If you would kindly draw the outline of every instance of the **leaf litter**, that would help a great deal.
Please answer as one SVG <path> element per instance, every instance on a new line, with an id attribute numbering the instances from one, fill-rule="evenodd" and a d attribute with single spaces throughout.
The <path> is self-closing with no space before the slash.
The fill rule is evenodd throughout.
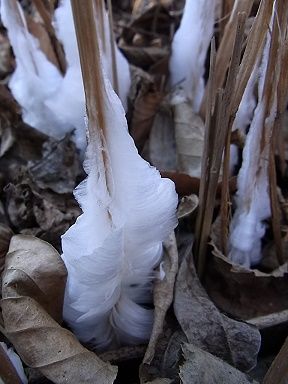
<path id="1" fill-rule="evenodd" d="M 214 33 L 219 40 L 213 65 L 213 43 L 203 68 L 205 90 L 200 110 L 195 113 L 189 101 L 175 102 L 175 96 L 181 87 L 181 82 L 173 88 L 169 80 L 169 56 L 173 36 L 182 19 L 184 2 L 169 1 L 157 2 L 140 0 L 128 5 L 123 1 L 114 2 L 115 30 L 119 45 L 131 65 L 132 80 L 127 111 L 128 127 L 142 156 L 161 171 L 161 175 L 174 181 L 179 198 L 178 216 L 179 226 L 164 244 L 163 258 L 155 273 L 153 305 L 155 309 L 154 323 L 148 345 L 126 346 L 102 353 L 89 350 L 89 345 L 81 345 L 62 320 L 62 310 L 67 271 L 59 254 L 61 250 L 61 237 L 82 212 L 73 196 L 73 189 L 85 177 L 82 169 L 83 153 L 76 148 L 73 132 L 57 140 L 23 123 L 21 109 L 6 85 L 16 65 L 5 29 L 0 25 L 0 138 L 0 269 L 2 286 L 1 297 L 0 339 L 13 346 L 24 363 L 26 373 L 37 372 L 41 375 L 30 381 L 39 384 L 44 376 L 52 382 L 91 383 L 177 383 L 252 383 L 263 379 L 268 366 L 255 376 L 257 360 L 273 359 L 287 336 L 287 264 L 278 263 L 275 233 L 275 222 L 268 219 L 261 249 L 263 257 L 259 265 L 249 269 L 231 262 L 223 246 L 223 212 L 218 216 L 221 195 L 227 186 L 231 200 L 231 213 L 235 213 L 237 173 L 242 161 L 240 156 L 235 170 L 226 180 L 219 169 L 219 177 L 215 178 L 215 164 L 224 167 L 223 162 L 214 160 L 218 142 L 212 131 L 222 123 L 228 133 L 254 65 L 261 55 L 273 5 L 280 11 L 279 26 L 287 32 L 281 0 L 231 2 L 223 0 L 222 7 L 216 1 Z M 29 31 L 38 40 L 41 51 L 63 74 L 67 70 L 62 47 L 51 22 L 56 4 L 52 2 L 41 10 L 38 1 L 25 1 L 24 5 Z M 282 139 L 275 144 L 276 193 L 271 197 L 280 214 L 280 234 L 286 263 L 288 217 L 287 212 L 287 121 L 281 117 Z M 202 232 L 209 234 L 199 239 L 207 245 L 204 279 L 198 277 L 198 262 L 194 266 L 193 255 L 198 258 L 197 247 L 192 248 L 197 227 L 196 216 L 202 217 Z M 237 44 L 237 19 L 243 10 L 247 17 L 241 49 L 244 53 L 238 66 L 233 67 L 233 44 Z M 275 367 L 280 366 L 283 380 L 288 377 L 284 362 L 287 357 L 286 343 L 263 381 L 269 383 L 280 379 Z M 269 88 L 269 72 L 265 93 L 278 91 L 280 116 L 284 115 L 287 104 L 287 95 L 280 85 Z M 221 95 L 216 89 L 224 86 L 227 96 L 235 84 L 235 91 L 231 105 L 225 104 L 227 111 L 219 110 Z M 234 133 L 230 136 L 240 155 L 245 147 L 245 134 L 239 141 Z M 203 209 L 204 199 L 210 203 L 211 227 Z M 284 43 L 279 57 L 286 58 L 287 36 L 282 33 Z M 215 191 L 214 197 L 203 189 L 203 180 Z M 276 47 L 277 34 L 273 26 L 271 49 Z M 282 82 L 286 84 L 285 71 L 277 64 Z M 211 167 L 203 177 L 203 166 Z M 230 69 L 230 82 L 225 80 Z M 271 110 L 272 98 L 268 99 L 268 105 Z M 278 341 L 273 344 L 274 334 Z"/>

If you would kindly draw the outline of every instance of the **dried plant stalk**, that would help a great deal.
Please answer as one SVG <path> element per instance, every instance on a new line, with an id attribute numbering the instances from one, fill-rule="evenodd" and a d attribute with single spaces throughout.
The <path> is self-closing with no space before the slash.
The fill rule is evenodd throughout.
<path id="1" fill-rule="evenodd" d="M 52 24 L 52 18 L 51 14 L 46 8 L 42 0 L 33 0 L 33 2 L 44 23 L 46 29 L 48 33 L 57 58 L 59 68 L 63 75 L 64 74 L 65 74 L 67 66 L 67 65 L 63 48 L 61 44 L 58 40 L 56 36 L 54 28 Z"/>
<path id="2" fill-rule="evenodd" d="M 240 45 L 241 47 L 242 37 L 241 32 L 244 27 L 245 21 L 247 16 L 241 12 L 238 16 L 237 28 L 238 32 L 235 37 L 234 45 L 231 62 L 226 83 L 225 90 L 217 93 L 218 100 L 216 100 L 214 115 L 212 117 L 213 130 L 212 137 L 217 138 L 211 140 L 209 151 L 205 150 L 203 155 L 205 164 L 202 168 L 202 172 L 200 185 L 200 199 L 203 201 L 198 205 L 202 208 L 198 215 L 197 222 L 196 243 L 195 248 L 196 264 L 198 273 L 201 279 L 204 272 L 206 257 L 206 249 L 213 217 L 214 205 L 223 151 L 228 131 L 234 121 L 231 118 L 231 101 L 233 93 L 235 89 L 237 70 L 239 65 L 241 52 Z M 203 195 L 201 196 L 201 191 Z"/>

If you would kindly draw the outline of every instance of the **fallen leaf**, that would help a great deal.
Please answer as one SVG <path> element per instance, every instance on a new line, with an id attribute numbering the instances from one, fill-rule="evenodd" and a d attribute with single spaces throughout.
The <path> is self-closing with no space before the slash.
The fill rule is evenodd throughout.
<path id="1" fill-rule="evenodd" d="M 7 225 L 0 223 L 0 286 L 2 283 L 2 273 L 4 269 L 5 262 L 5 258 L 9 248 L 10 242 L 11 239 L 13 235 L 13 231 Z M 1 298 L 1 293 L 0 296 Z"/>
<path id="2" fill-rule="evenodd" d="M 154 284 L 154 304 L 155 308 L 153 328 L 147 349 L 141 366 L 140 367 L 140 373 L 141 383 L 147 383 L 148 379 L 155 368 L 153 367 L 155 354 L 157 354 L 157 345 L 161 336 L 163 336 L 164 330 L 164 325 L 167 312 L 172 303 L 173 299 L 174 287 L 176 275 L 178 268 L 178 253 L 176 241 L 174 233 L 173 232 L 164 243 L 164 251 L 163 262 L 160 267 L 159 277 Z M 155 360 L 162 359 L 158 355 Z"/>
<path id="3" fill-rule="evenodd" d="M 188 256 L 191 260 L 191 251 L 188 249 L 180 267 L 175 287 L 174 312 L 181 327 L 190 343 L 213 354 L 230 363 L 243 371 L 247 371 L 255 366 L 257 361 L 257 355 L 260 349 L 261 339 L 259 331 L 254 327 L 244 323 L 231 319 L 220 313 L 213 303 L 210 300 L 206 292 L 200 283 L 196 273 L 192 260 L 188 266 Z"/>
<path id="4" fill-rule="evenodd" d="M 156 114 L 150 134 L 148 146 L 148 158 L 151 163 L 158 169 L 168 171 L 172 171 L 176 169 L 176 156 L 174 131 L 174 127 L 172 111 L 171 107 L 165 99 L 160 106 L 157 114 Z"/>
<path id="5" fill-rule="evenodd" d="M 258 383 L 240 371 L 223 361 L 209 353 L 204 351 L 197 347 L 191 344 L 184 344 L 183 348 L 183 352 L 185 360 L 184 364 L 180 368 L 180 373 L 181 383 L 186 384 L 244 384 L 253 383 Z"/>
<path id="6" fill-rule="evenodd" d="M 71 139 L 71 134 L 67 134 L 63 139 L 58 141 L 51 138 L 42 145 L 42 156 L 41 160 L 35 161 L 29 163 L 29 172 L 31 173 L 33 180 L 40 189 L 50 189 L 58 194 L 71 193 L 75 187 L 78 177 L 83 174 L 80 158 L 78 152 L 74 143 Z"/>
<path id="7" fill-rule="evenodd" d="M 181 94 L 177 94 L 172 97 L 172 103 L 174 111 L 175 130 L 175 134 L 177 157 L 177 170 L 193 177 L 201 177 L 201 170 L 202 156 L 204 144 L 204 123 L 200 116 L 194 113 L 190 104 Z"/>
<path id="8" fill-rule="evenodd" d="M 64 264 L 57 251 L 49 244 L 35 237 L 22 235 L 14 235 L 11 239 L 8 252 L 5 261 L 5 270 L 3 274 L 2 291 L 3 299 L 8 297 L 13 298 L 21 296 L 27 296 L 32 297 L 56 320 L 60 322 L 62 318 L 62 310 L 67 272 Z"/>
<path id="9" fill-rule="evenodd" d="M 42 239 L 50 242 L 58 249 L 60 249 L 60 236 L 75 222 L 76 218 L 80 215 L 81 211 L 72 194 L 58 194 L 49 189 L 42 190 L 32 180 L 29 174 L 20 171 L 20 174 L 15 184 L 11 183 L 5 188 L 7 207 L 7 212 L 13 229 L 18 232 L 36 235 Z"/>
<path id="10" fill-rule="evenodd" d="M 265 273 L 255 269 L 248 269 L 230 262 L 219 250 L 212 241 L 212 254 L 207 265 L 207 270 L 205 274 L 205 287 L 209 295 L 218 308 L 230 315 L 239 319 L 246 320 L 256 317 L 267 315 L 276 312 L 280 312 L 288 308 L 288 297 L 286 293 L 288 289 L 288 278 L 287 263 L 270 273 Z"/>
<path id="11" fill-rule="evenodd" d="M 166 314 L 173 300 L 174 287 L 176 275 L 178 268 L 178 253 L 176 241 L 174 232 L 172 233 L 168 239 L 164 243 L 164 252 L 163 261 L 160 266 L 160 277 L 156 281 L 154 285 L 154 304 L 155 308 L 153 328 L 147 349 L 143 360 L 143 364 L 150 364 L 154 356 L 156 344 L 160 335 L 163 330 L 163 326 Z M 165 274 L 162 278 L 161 274 Z"/>
<path id="12" fill-rule="evenodd" d="M 164 96 L 162 92 L 158 92 L 152 89 L 151 90 L 147 90 L 147 92 L 139 95 L 136 99 L 134 103 L 134 107 L 131 128 L 131 134 L 139 151 L 141 152 L 150 133 L 156 113 L 160 103 Z"/>
<path id="13" fill-rule="evenodd" d="M 143 69 L 147 70 L 153 65 L 160 61 L 169 56 L 169 52 L 167 48 L 151 47 L 142 47 L 122 45 L 120 47 L 129 62 L 130 63 Z"/>
<path id="14" fill-rule="evenodd" d="M 5 269 L 3 274 L 2 297 L 1 303 L 5 334 L 11 342 L 24 362 L 32 368 L 36 368 L 55 384 L 74 383 L 101 383 L 106 384 L 113 383 L 117 372 L 117 368 L 103 362 L 94 354 L 82 346 L 71 332 L 61 327 L 50 315 L 59 320 L 62 310 L 66 273 L 66 269 L 62 260 L 57 252 L 51 245 L 36 238 L 17 235 L 12 238 L 7 256 Z"/>

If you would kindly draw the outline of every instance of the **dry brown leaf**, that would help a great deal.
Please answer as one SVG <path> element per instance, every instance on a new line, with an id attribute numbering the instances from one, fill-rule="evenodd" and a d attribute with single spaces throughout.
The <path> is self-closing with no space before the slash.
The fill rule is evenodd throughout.
<path id="1" fill-rule="evenodd" d="M 168 171 L 172 171 L 176 169 L 176 158 L 174 129 L 174 125 L 171 106 L 164 100 L 161 105 L 154 119 L 153 125 L 151 131 L 147 151 L 148 149 L 148 157 L 150 162 L 158 169 Z"/>
<path id="2" fill-rule="evenodd" d="M 51 245 L 37 238 L 30 236 L 16 235 L 11 238 L 8 254 L 7 252 L 5 263 L 5 269 L 3 274 L 2 291 L 3 299 L 8 298 L 16 298 L 20 296 L 27 296 L 32 297 L 56 320 L 60 322 L 62 318 L 62 310 L 66 279 L 67 272 L 65 266 L 58 253 Z"/>
<path id="3" fill-rule="evenodd" d="M 5 262 L 5 258 L 9 248 L 10 242 L 11 239 L 13 235 L 13 231 L 7 225 L 0 223 L 0 286 L 2 283 L 2 273 L 4 269 Z M 1 291 L 0 293 L 0 298 L 1 296 Z"/>
<path id="4" fill-rule="evenodd" d="M 205 276 L 205 287 L 209 295 L 215 303 L 220 309 L 234 317 L 245 320 L 282 311 L 288 308 L 288 298 L 287 294 L 288 286 L 288 278 L 287 263 L 270 273 L 264 273 L 258 270 L 248 269 L 230 262 L 219 250 L 213 241 L 212 245 L 213 247 L 212 255 L 207 266 L 207 272 Z"/>
<path id="5" fill-rule="evenodd" d="M 196 195 L 192 194 L 193 195 L 185 196 L 180 200 L 177 210 L 177 214 L 178 218 L 179 219 L 190 216 L 195 210 L 198 207 L 199 201 L 198 197 Z"/>
<path id="6" fill-rule="evenodd" d="M 181 383 L 186 384 L 245 384 L 252 383 L 256 384 L 257 382 L 250 378 L 246 375 L 225 362 L 207 352 L 204 351 L 191 344 L 184 344 L 183 351 L 185 360 L 184 364 L 180 368 L 180 373 Z"/>
<path id="7" fill-rule="evenodd" d="M 41 160 L 32 162 L 29 163 L 29 171 L 38 187 L 42 189 L 50 189 L 58 194 L 71 193 L 75 187 L 78 176 L 83 174 L 80 158 L 75 145 L 71 138 L 71 135 L 67 134 L 62 140 L 57 141 L 51 138 L 42 145 L 42 156 Z"/>
<path id="8" fill-rule="evenodd" d="M 164 328 L 165 320 L 167 312 L 173 301 L 173 296 L 175 279 L 178 268 L 178 253 L 176 241 L 174 233 L 173 232 L 164 243 L 164 258 L 161 267 L 165 273 L 165 278 L 157 280 L 154 286 L 154 301 L 155 311 L 153 328 L 148 346 L 142 363 L 140 367 L 140 381 L 145 384 L 151 380 L 161 376 L 166 378 L 165 372 L 161 372 L 161 362 L 162 356 L 166 347 L 164 341 L 168 333 L 168 340 L 170 337 L 170 331 L 165 329 Z"/>
<path id="9" fill-rule="evenodd" d="M 29 175 L 24 173 L 20 174 L 18 182 L 11 183 L 6 187 L 7 211 L 10 221 L 17 232 L 36 235 L 42 239 L 50 242 L 58 249 L 60 249 L 60 237 L 75 221 L 81 212 L 79 206 L 73 197 L 72 193 L 68 194 L 58 194 L 48 189 L 43 190 L 39 188 Z M 65 181 L 58 180 L 61 183 Z"/>
<path id="10" fill-rule="evenodd" d="M 156 47 L 141 47 L 122 45 L 121 49 L 130 63 L 143 69 L 147 70 L 153 65 L 160 61 L 169 56 L 169 50 L 166 48 L 160 47 L 162 48 Z"/>
<path id="11" fill-rule="evenodd" d="M 177 170 L 194 177 L 201 177 L 201 166 L 204 143 L 204 123 L 200 116 L 194 113 L 190 104 L 182 95 L 175 95 L 172 101 L 174 109 L 175 134 L 177 158 Z"/>
<path id="12" fill-rule="evenodd" d="M 139 95 L 136 99 L 134 103 L 134 107 L 131 128 L 131 134 L 139 151 L 141 152 L 150 133 L 153 123 L 156 114 L 160 104 L 164 96 L 162 92 L 158 92 L 150 88 L 146 93 Z"/>
<path id="13" fill-rule="evenodd" d="M 221 358 L 242 370 L 247 371 L 255 366 L 261 342 L 260 333 L 256 328 L 241 322 L 233 320 L 222 314 L 218 310 L 210 300 L 206 292 L 200 283 L 193 264 L 188 266 L 188 259 L 189 253 L 186 251 L 186 256 L 181 264 L 177 278 L 175 288 L 174 310 L 177 318 L 189 342 Z"/>
<path id="14" fill-rule="evenodd" d="M 118 369 L 103 362 L 93 353 L 84 348 L 77 340 L 73 334 L 59 325 L 44 309 L 45 308 L 56 320 L 61 317 L 66 274 L 66 268 L 58 253 L 52 246 L 36 238 L 16 234 L 11 241 L 3 278 L 1 307 L 4 322 L 5 334 L 12 343 L 22 359 L 28 366 L 39 369 L 48 379 L 57 384 L 72 383 L 76 384 L 83 383 L 102 383 L 108 384 L 113 383 Z"/>
<path id="15" fill-rule="evenodd" d="M 161 264 L 161 269 L 162 267 L 165 274 L 162 280 L 160 279 L 156 280 L 154 287 L 154 302 L 155 310 L 153 327 L 149 343 L 143 360 L 143 364 L 150 364 L 154 356 L 157 342 L 159 337 L 163 330 L 163 325 L 167 311 L 172 303 L 173 299 L 174 286 L 176 275 L 178 268 L 178 252 L 174 231 L 164 243 L 164 249 L 163 264 Z"/>

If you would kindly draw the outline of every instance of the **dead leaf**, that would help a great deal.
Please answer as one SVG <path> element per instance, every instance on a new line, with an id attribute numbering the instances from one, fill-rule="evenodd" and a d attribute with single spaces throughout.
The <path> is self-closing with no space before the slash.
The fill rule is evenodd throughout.
<path id="1" fill-rule="evenodd" d="M 164 330 L 164 324 L 167 312 L 173 301 L 174 286 L 176 274 L 178 269 L 178 253 L 176 241 L 174 233 L 173 232 L 164 243 L 164 253 L 163 262 L 160 267 L 159 277 L 154 284 L 154 302 L 155 310 L 153 327 L 149 343 L 141 366 L 140 367 L 140 373 L 141 383 L 147 383 L 148 380 L 151 380 L 151 374 L 156 368 L 153 367 L 154 363 L 153 359 L 157 353 L 157 349 L 160 337 L 163 336 Z M 162 358 L 160 356 L 156 356 L 156 360 Z M 164 272 L 166 276 L 161 276 Z"/>
<path id="2" fill-rule="evenodd" d="M 0 286 L 2 283 L 2 273 L 4 269 L 5 262 L 5 258 L 9 248 L 11 237 L 12 239 L 13 233 L 13 232 L 7 225 L 0 223 Z M 1 298 L 1 293 L 0 296 Z"/>
<path id="3" fill-rule="evenodd" d="M 193 262 L 188 267 L 188 255 L 191 259 L 191 254 L 188 249 L 180 267 L 176 282 L 175 288 L 174 311 L 178 321 L 187 337 L 188 341 L 196 346 L 205 350 L 232 364 L 241 370 L 246 371 L 254 367 L 257 361 L 257 355 L 259 351 L 261 342 L 260 333 L 256 328 L 241 322 L 233 320 L 222 314 L 218 310 L 210 300 L 206 292 L 201 285 L 197 276 Z"/>
<path id="4" fill-rule="evenodd" d="M 139 151 L 141 152 L 150 133 L 156 113 L 160 103 L 164 96 L 162 92 L 157 92 L 156 90 L 150 89 L 145 93 L 139 95 L 136 99 L 134 103 L 134 107 L 131 128 L 131 134 Z"/>
<path id="5" fill-rule="evenodd" d="M 49 244 L 35 237 L 22 235 L 16 235 L 11 238 L 8 254 L 7 252 L 5 263 L 5 270 L 3 274 L 2 291 L 3 298 L 13 298 L 21 296 L 27 296 L 32 297 L 56 320 L 60 322 L 62 318 L 62 310 L 66 279 L 67 272 L 64 264 L 57 251 Z"/>
<path id="6" fill-rule="evenodd" d="M 67 134 L 63 139 L 58 141 L 51 138 L 42 145 L 42 156 L 41 160 L 32 162 L 29 163 L 29 172 L 31 173 L 33 180 L 40 189 L 50 189 L 58 194 L 71 193 L 75 187 L 79 176 L 83 174 L 80 158 L 75 145 L 71 138 L 71 134 Z"/>
<path id="7" fill-rule="evenodd" d="M 183 348 L 183 352 L 185 360 L 184 364 L 180 368 L 180 373 L 181 383 L 186 384 L 244 384 L 253 383 L 258 383 L 240 371 L 223 361 L 209 353 L 204 351 L 197 347 L 191 344 L 184 344 Z"/>
<path id="8" fill-rule="evenodd" d="M 192 194 L 193 195 L 185 196 L 180 200 L 177 210 L 177 213 L 178 219 L 184 218 L 190 216 L 195 210 L 198 207 L 199 201 L 198 197 L 196 195 Z"/>
<path id="9" fill-rule="evenodd" d="M 219 250 L 213 241 L 212 246 L 213 246 L 212 255 L 207 264 L 207 270 L 205 276 L 205 287 L 209 295 L 218 308 L 236 318 L 246 320 L 256 317 L 267 315 L 276 312 L 280 312 L 288 308 L 288 297 L 286 293 L 288 289 L 288 273 L 286 264 L 270 273 L 265 273 L 255 269 L 248 269 L 230 262 Z"/>
<path id="10" fill-rule="evenodd" d="M 190 102 L 181 94 L 175 94 L 172 99 L 172 104 L 174 108 L 175 134 L 177 157 L 177 170 L 193 177 L 201 177 L 201 166 L 204 143 L 204 123 L 200 116 L 196 115 L 193 111 Z"/>
<path id="11" fill-rule="evenodd" d="M 130 63 L 143 69 L 147 70 L 153 65 L 160 61 L 169 56 L 169 52 L 167 48 L 151 47 L 141 47 L 133 46 L 121 45 L 121 49 Z"/>
<path id="12" fill-rule="evenodd" d="M 200 182 L 199 178 L 192 177 L 186 174 L 178 172 L 168 171 L 163 171 L 160 171 L 162 177 L 165 177 L 171 179 L 175 184 L 176 191 L 180 197 L 188 196 L 194 194 L 198 194 L 199 192 L 199 188 Z"/>
<path id="13" fill-rule="evenodd" d="M 44 309 L 45 307 L 53 317 L 59 319 L 62 312 L 62 302 L 64 293 L 66 270 L 64 264 L 56 250 L 50 245 L 36 238 L 16 235 L 11 241 L 3 278 L 1 307 L 4 322 L 5 334 L 12 343 L 23 361 L 30 367 L 39 369 L 48 379 L 57 384 L 72 383 L 113 383 L 118 369 L 103 362 L 93 353 L 84 348 L 77 340 L 73 334 L 59 325 Z"/>
<path id="14" fill-rule="evenodd" d="M 14 184 L 10 183 L 5 189 L 7 205 L 7 212 L 14 229 L 19 232 L 36 235 L 51 243 L 58 249 L 60 249 L 60 236 L 75 222 L 76 218 L 80 215 L 81 211 L 72 194 L 58 194 L 48 189 L 42 190 L 32 181 L 31 176 L 25 173 L 19 175 L 19 180 Z"/>
<path id="15" fill-rule="evenodd" d="M 153 125 L 150 133 L 149 142 L 147 147 L 149 161 L 158 169 L 168 171 L 172 171 L 176 169 L 176 156 L 174 130 L 174 126 L 171 106 L 170 106 L 165 99 L 160 106 L 159 110 L 154 119 Z"/>
<path id="16" fill-rule="evenodd" d="M 163 262 L 160 267 L 163 271 L 160 270 L 160 278 L 157 279 L 154 285 L 154 307 L 155 305 L 154 322 L 153 327 L 149 343 L 143 360 L 143 364 L 150 364 L 154 356 L 156 344 L 160 335 L 163 330 L 163 325 L 167 311 L 172 303 L 173 299 L 174 286 L 176 275 L 178 268 L 178 251 L 174 231 L 164 243 L 164 251 Z M 165 273 L 165 277 L 161 278 L 161 273 Z"/>

